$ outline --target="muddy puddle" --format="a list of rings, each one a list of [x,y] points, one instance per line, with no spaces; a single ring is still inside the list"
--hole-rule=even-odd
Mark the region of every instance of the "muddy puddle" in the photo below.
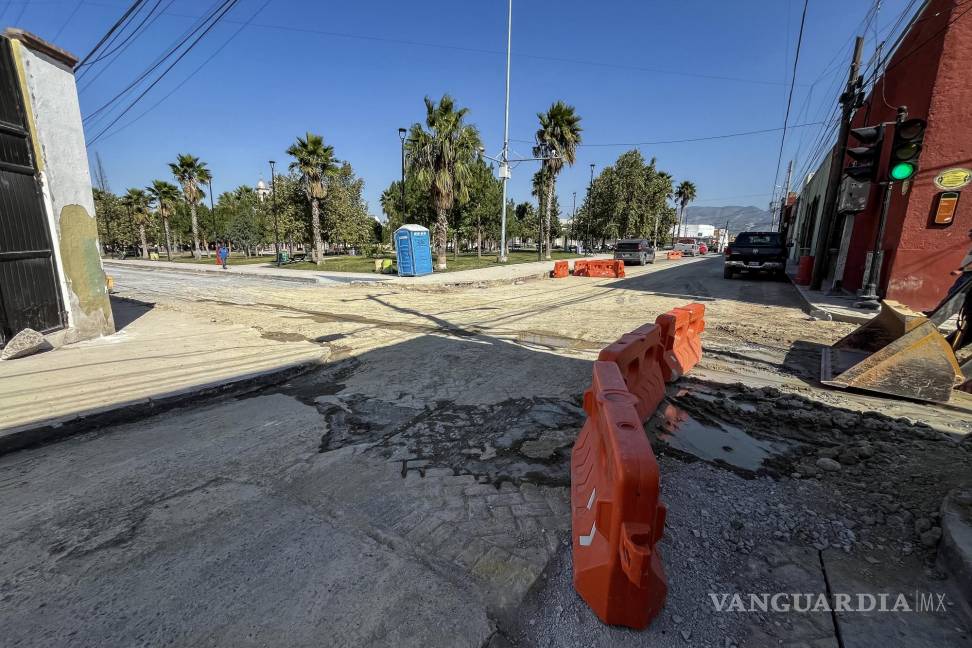
[[[767,460],[785,453],[789,448],[789,444],[756,439],[739,426],[723,421],[703,421],[677,405],[667,401],[662,403],[655,415],[649,421],[647,427],[649,433],[657,443],[705,461],[723,464],[747,472],[755,473],[764,468]]]

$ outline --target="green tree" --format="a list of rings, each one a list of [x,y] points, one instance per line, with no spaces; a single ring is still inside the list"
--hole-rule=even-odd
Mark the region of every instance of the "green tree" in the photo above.
[[[150,201],[150,197],[144,190],[137,188],[130,188],[122,198],[122,203],[128,211],[130,217],[136,226],[140,243],[141,255],[142,259],[148,259],[148,250],[146,232],[146,226],[151,222],[151,214],[149,210]]]
[[[346,246],[360,247],[373,241],[374,233],[374,219],[369,215],[367,205],[363,197],[364,181],[355,174],[351,164],[345,162],[329,176],[327,195],[323,202],[327,216],[323,226],[329,241]]]
[[[581,140],[580,118],[573,107],[561,101],[557,101],[544,113],[538,113],[540,124],[535,136],[537,144],[534,148],[534,156],[544,158],[543,166],[547,173],[546,205],[545,209],[546,249],[545,258],[550,260],[550,228],[553,198],[555,191],[556,178],[565,164],[573,165],[576,160],[576,149]]]
[[[448,217],[456,202],[463,203],[468,199],[468,186],[471,179],[471,168],[481,144],[479,133],[475,127],[465,122],[468,108],[456,108],[454,100],[446,93],[437,104],[428,97],[425,98],[426,114],[425,129],[418,122],[412,126],[407,144],[408,148],[410,169],[420,181],[428,186],[436,213],[435,233],[437,258],[437,268],[442,271],[447,268],[446,254],[448,231]]]
[[[152,204],[154,204],[159,214],[163,227],[167,258],[171,262],[171,253],[172,243],[170,227],[170,219],[173,210],[179,199],[179,190],[174,184],[161,180],[154,180],[151,186],[147,187],[146,191]]]
[[[205,163],[197,157],[187,154],[178,154],[176,162],[169,164],[172,174],[181,185],[184,198],[189,210],[193,244],[193,254],[196,259],[202,258],[199,243],[199,225],[197,217],[197,207],[199,200],[206,195],[201,189],[201,185],[211,181],[211,174]],[[208,245],[205,250],[209,257]]]
[[[107,254],[109,249],[113,251],[123,224],[124,210],[121,204],[119,197],[109,191],[103,190],[96,187],[92,189],[95,208],[95,212],[99,239],[102,243],[103,253]]]
[[[314,261],[318,265],[323,264],[323,244],[320,214],[320,203],[327,195],[327,179],[337,168],[337,163],[332,146],[325,145],[322,137],[308,131],[303,139],[298,137],[296,143],[287,149],[287,154],[296,159],[290,165],[290,170],[299,173],[307,198],[310,203]]]
[[[675,191],[675,199],[679,207],[679,214],[677,232],[673,235],[673,239],[679,235],[684,225],[684,215],[685,209],[689,202],[693,201],[696,197],[696,186],[690,181],[685,180],[679,184]]]
[[[265,229],[263,221],[263,213],[260,207],[260,200],[255,190],[251,186],[241,185],[232,191],[221,194],[215,208],[217,219],[221,224],[222,230],[236,247],[242,250],[245,256],[249,256],[263,240]]]

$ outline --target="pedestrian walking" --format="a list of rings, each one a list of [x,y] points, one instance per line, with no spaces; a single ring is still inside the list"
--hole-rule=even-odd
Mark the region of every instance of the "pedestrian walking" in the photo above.
[[[227,269],[229,250],[227,245],[224,241],[220,246],[218,252],[218,256],[221,262],[223,270]]]

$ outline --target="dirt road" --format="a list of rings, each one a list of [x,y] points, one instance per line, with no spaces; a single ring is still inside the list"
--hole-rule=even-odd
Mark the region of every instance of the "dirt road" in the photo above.
[[[954,594],[934,565],[938,502],[950,487],[971,473],[969,416],[959,409],[936,408],[821,390],[813,384],[818,349],[848,331],[849,325],[808,319],[788,284],[764,278],[723,280],[718,258],[636,268],[623,280],[568,279],[446,291],[175,281],[138,271],[117,277],[118,294],[205,321],[243,324],[277,340],[309,340],[332,347],[332,362],[320,372],[242,398],[221,400],[0,458],[0,543],[8,557],[0,567],[1,622],[13,645],[129,645],[133,642],[226,645],[334,645],[713,646],[789,644],[822,646],[893,645],[966,645],[970,631],[956,607],[912,615],[715,614],[710,594],[730,592],[933,591]],[[603,627],[571,590],[567,467],[571,445],[585,416],[579,406],[597,351],[618,336],[689,300],[706,303],[705,360],[689,378],[672,387],[661,415],[649,421],[670,516],[662,546],[671,592],[663,615],[643,634]]]

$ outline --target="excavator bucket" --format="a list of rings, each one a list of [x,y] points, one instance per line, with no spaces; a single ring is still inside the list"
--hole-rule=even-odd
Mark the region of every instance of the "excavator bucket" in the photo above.
[[[823,349],[821,359],[821,383],[834,387],[858,389],[918,400],[944,403],[948,401],[954,387],[965,379],[951,346],[927,317],[893,301],[883,301],[880,314],[831,346]]]

